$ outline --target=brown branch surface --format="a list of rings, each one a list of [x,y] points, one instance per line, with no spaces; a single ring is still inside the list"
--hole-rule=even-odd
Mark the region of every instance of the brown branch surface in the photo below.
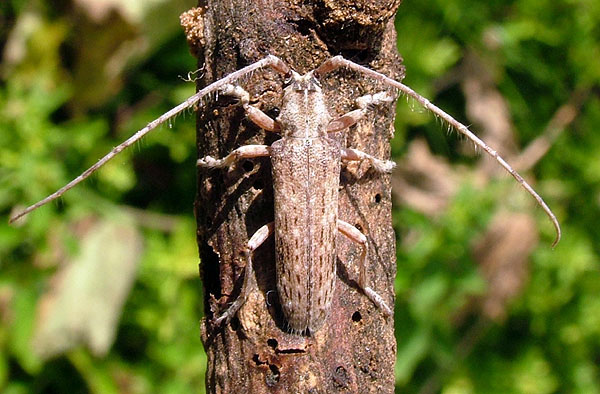
[[[256,251],[254,261],[258,291],[253,293],[234,319],[222,328],[210,323],[239,293],[245,265],[244,250],[249,237],[261,226],[273,220],[273,194],[269,159],[255,159],[226,170],[199,170],[196,212],[201,263],[200,270],[204,285],[206,318],[202,323],[202,339],[208,356],[207,387],[209,393],[391,393],[394,389],[394,367],[396,348],[393,319],[387,317],[357,288],[359,247],[340,236],[338,240],[338,278],[330,314],[324,327],[311,337],[294,336],[286,332],[275,291],[274,242],[268,241]],[[202,87],[269,54],[277,55],[301,74],[311,70],[333,55],[341,55],[398,79],[404,75],[401,60],[396,51],[393,18],[400,0],[323,1],[317,2],[265,0],[259,1],[201,1],[200,7],[182,15],[182,21],[192,50],[205,70]],[[376,174],[365,164],[344,167],[340,176],[339,217],[356,226],[367,235],[369,242],[368,270],[371,285],[392,306],[394,300],[395,238],[391,224],[391,196],[390,177]],[[226,101],[210,99],[198,112],[198,156],[223,157],[241,145],[271,143],[279,136],[264,133],[245,118],[241,108]],[[389,158],[389,140],[393,135],[393,108],[372,110],[367,119],[340,135],[346,145],[363,150],[379,158]],[[329,94],[330,113],[335,116],[356,108],[354,101],[358,96],[383,90],[383,86],[350,71],[337,71],[322,80],[323,90]],[[282,77],[271,70],[261,70],[238,82],[250,93],[252,104],[271,114],[281,103]]]

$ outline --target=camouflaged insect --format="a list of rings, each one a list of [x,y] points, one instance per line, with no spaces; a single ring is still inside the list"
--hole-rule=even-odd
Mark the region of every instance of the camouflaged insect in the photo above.
[[[361,246],[362,252],[360,256],[358,284],[365,294],[386,316],[393,313],[382,297],[369,286],[366,267],[366,260],[368,245],[366,236],[350,224],[338,219],[338,197],[339,177],[342,161],[368,161],[377,172],[386,173],[393,169],[395,163],[378,159],[358,150],[344,147],[329,134],[345,129],[360,120],[372,106],[388,104],[395,99],[385,91],[357,98],[357,109],[335,119],[326,111],[326,96],[321,89],[319,78],[330,71],[342,67],[350,69],[397,89],[415,100],[473,142],[496,160],[541,206],[552,222],[556,230],[554,245],[560,240],[561,232],[557,219],[545,202],[521,176],[490,147],[459,122],[405,85],[382,74],[338,56],[329,59],[316,69],[300,76],[277,57],[270,55],[211,84],[152,122],[110,152],[94,165],[59,190],[12,217],[12,222],[58,197],[85,179],[107,162],[155,128],[185,110],[199,104],[201,99],[214,92],[237,97],[251,120],[265,130],[280,133],[282,138],[271,145],[250,145],[240,147],[224,158],[216,159],[208,156],[197,161],[199,166],[210,168],[221,168],[229,166],[241,159],[270,156],[271,160],[275,201],[275,221],[264,225],[250,238],[246,252],[247,263],[240,295],[214,322],[221,323],[232,318],[255,288],[250,279],[253,275],[252,254],[270,235],[275,235],[277,288],[282,310],[291,333],[309,335],[323,326],[329,311],[335,287],[336,267],[336,236],[338,231]],[[280,115],[274,120],[258,109],[250,105],[248,92],[232,83],[240,78],[266,66],[284,75],[286,81]]]

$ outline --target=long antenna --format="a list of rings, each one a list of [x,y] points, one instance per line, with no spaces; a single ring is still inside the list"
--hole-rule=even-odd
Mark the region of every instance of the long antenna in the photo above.
[[[254,63],[232,73],[202,89],[182,103],[168,111],[150,123],[142,129],[138,131],[124,142],[115,147],[95,164],[60,189],[11,217],[8,223],[12,223],[38,208],[60,197],[66,192],[87,178],[105,164],[116,156],[122,151],[142,138],[147,134],[158,126],[166,122],[183,111],[196,105],[202,98],[241,77],[258,69],[269,66],[281,73],[286,74],[289,72],[289,67],[281,60],[274,56],[270,55]]]
[[[343,58],[342,56],[335,56],[325,62],[315,70],[315,74],[324,74],[340,67],[345,67],[359,72],[396,88],[408,96],[414,99],[425,108],[441,118],[458,131],[472,141],[491,156],[533,197],[542,208],[551,221],[556,231],[556,237],[551,247],[555,247],[561,238],[561,230],[560,225],[555,215],[538,193],[527,183],[519,173],[515,170],[493,149],[473,133],[465,126],[448,114],[409,87],[383,74]]]

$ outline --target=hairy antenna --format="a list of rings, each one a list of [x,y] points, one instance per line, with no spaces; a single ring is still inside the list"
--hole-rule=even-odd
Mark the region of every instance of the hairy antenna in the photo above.
[[[556,231],[556,237],[552,245],[553,248],[560,240],[561,236],[561,229],[558,221],[555,215],[538,193],[527,183],[519,173],[515,170],[494,150],[462,124],[445,112],[409,87],[383,74],[343,58],[342,56],[335,56],[325,62],[315,70],[315,74],[321,75],[329,72],[341,67],[345,67],[356,71],[373,78],[398,89],[403,93],[414,99],[426,109],[438,116],[486,152],[498,162],[536,201],[542,208],[551,221]]]
[[[9,219],[9,224],[13,222],[42,206],[60,197],[66,192],[87,178],[122,151],[142,138],[147,134],[158,126],[166,122],[183,111],[194,106],[205,96],[219,89],[237,79],[258,69],[266,67],[270,67],[283,74],[289,74],[289,67],[281,60],[274,56],[270,55],[254,63],[232,73],[202,89],[182,103],[168,111],[159,117],[151,122],[122,143],[115,147],[95,164],[60,189],[15,215]]]

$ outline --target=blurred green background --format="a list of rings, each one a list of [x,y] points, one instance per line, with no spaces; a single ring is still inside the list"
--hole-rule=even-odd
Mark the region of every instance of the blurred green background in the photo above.
[[[552,207],[563,225],[564,240],[552,250],[553,229],[541,208],[490,160],[475,153],[471,145],[410,101],[400,100],[393,151],[399,167],[394,175],[394,223],[398,240],[398,273],[396,281],[397,393],[600,393],[600,298],[599,261],[600,229],[600,99],[600,4],[597,0],[405,1],[397,15],[398,47],[407,68],[406,83],[473,128],[520,170]],[[195,130],[193,113],[182,115],[130,149],[64,197],[31,215],[23,225],[9,227],[5,221],[15,206],[31,203],[57,189],[145,124],[195,92],[194,84],[178,79],[196,68],[179,24],[179,14],[195,5],[195,0],[155,0],[147,2],[76,0],[48,1],[7,0],[0,3],[0,213],[0,393],[178,393],[203,391],[206,359],[198,336],[202,304],[192,207],[195,191]]]

